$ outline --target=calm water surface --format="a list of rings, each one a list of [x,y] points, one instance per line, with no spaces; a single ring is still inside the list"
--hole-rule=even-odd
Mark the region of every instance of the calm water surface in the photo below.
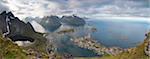
[[[106,20],[108,21],[102,20],[93,20],[91,21],[87,21],[87,23],[91,25],[96,27],[97,28],[97,32],[93,33],[92,35],[96,40],[104,45],[109,47],[112,46],[116,46],[124,48],[127,48],[137,46],[141,41],[142,43],[145,37],[145,33],[147,33],[149,29],[149,25],[150,25],[148,22],[144,22],[143,20],[143,22],[131,21],[116,21]]]

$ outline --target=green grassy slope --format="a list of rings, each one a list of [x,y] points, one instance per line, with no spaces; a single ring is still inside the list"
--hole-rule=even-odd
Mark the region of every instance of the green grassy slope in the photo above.
[[[5,38],[2,38],[1,34],[0,36],[0,59],[22,59],[26,58],[26,54],[25,53],[21,48],[14,44],[9,40]]]
[[[36,54],[34,53],[28,52],[28,48],[20,47],[16,44],[15,44],[8,38],[4,38],[3,39],[2,34],[0,34],[0,59],[35,59]],[[46,54],[42,54],[42,57],[40,58],[44,59],[48,59],[48,56]],[[40,50],[38,51],[42,50],[41,53],[42,51],[43,53],[43,49],[39,47],[36,48],[40,48],[36,50]],[[34,49],[33,46],[32,48]],[[37,45],[36,43],[35,45]],[[40,44],[39,46],[41,46]],[[35,50],[34,52],[36,52]]]

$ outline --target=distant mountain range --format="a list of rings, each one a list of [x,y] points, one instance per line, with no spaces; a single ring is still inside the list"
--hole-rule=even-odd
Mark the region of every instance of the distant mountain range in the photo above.
[[[37,18],[39,17],[34,18],[30,17],[25,18],[24,22],[25,21],[26,22],[30,22],[35,21],[41,25],[47,30],[51,32],[52,32],[56,30],[62,25],[66,25],[74,27],[84,26],[86,23],[84,19],[74,15],[72,16],[64,16],[60,18],[61,17],[55,16],[46,16],[42,18]]]

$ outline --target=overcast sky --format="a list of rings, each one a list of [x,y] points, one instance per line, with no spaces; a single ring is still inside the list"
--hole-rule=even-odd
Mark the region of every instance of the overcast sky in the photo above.
[[[0,11],[4,10],[8,10],[12,11],[15,15],[21,18],[27,17],[30,16],[37,17],[52,15],[68,15],[75,14],[80,16],[91,17],[145,17],[150,17],[150,0],[0,0]]]

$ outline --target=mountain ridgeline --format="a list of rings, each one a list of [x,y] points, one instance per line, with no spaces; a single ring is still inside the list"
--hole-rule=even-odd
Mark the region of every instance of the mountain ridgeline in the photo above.
[[[72,26],[84,26],[86,22],[85,23],[84,19],[74,15],[72,16],[63,16],[61,19],[62,23]]]
[[[25,23],[20,20],[18,20],[20,19],[16,17],[10,12],[6,13],[6,11],[4,11],[4,12],[0,14],[0,28],[4,36],[7,37],[11,38],[13,41],[21,40],[24,41],[29,40],[27,41],[32,41],[33,43],[34,39],[29,39],[29,37],[28,37],[25,35],[23,35],[29,31],[31,33],[35,33],[34,29],[33,28],[30,23]]]
[[[30,17],[25,18],[24,22],[25,21],[26,22],[30,22],[35,21],[41,25],[47,30],[51,32],[52,32],[58,29],[58,27],[59,29],[61,25],[67,25],[73,27],[75,27],[84,26],[86,23],[84,19],[74,15],[72,16],[62,16],[61,18],[57,16],[52,16],[54,15],[50,16],[46,16],[42,18],[37,18],[39,17],[34,18]]]

